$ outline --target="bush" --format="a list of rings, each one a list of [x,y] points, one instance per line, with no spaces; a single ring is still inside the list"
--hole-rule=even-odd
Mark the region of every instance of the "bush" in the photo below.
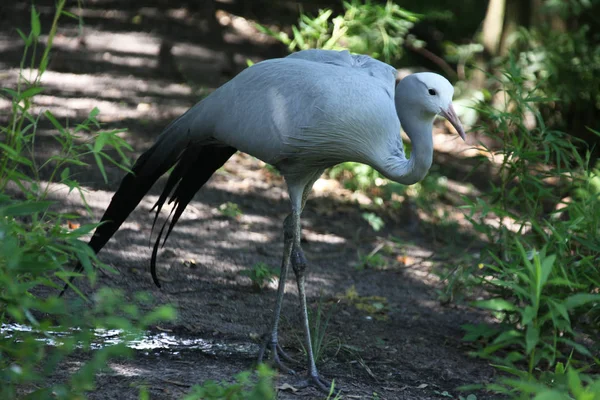
[[[266,264],[261,262],[257,262],[252,267],[241,271],[240,273],[242,276],[246,276],[251,279],[253,288],[258,291],[262,290],[266,284],[272,282],[276,279],[279,274],[278,269],[273,268]]]
[[[514,399],[555,400],[596,400],[600,399],[600,380],[588,376],[567,365],[566,367],[561,363],[557,363],[555,370],[544,373],[539,381],[523,375],[516,378],[501,378],[502,385],[492,385],[499,392],[509,395]]]
[[[541,18],[550,18],[552,23],[540,23],[529,29],[521,29],[515,36],[513,51],[519,54],[518,62],[523,72],[523,77],[538,87],[539,92],[552,100],[539,105],[547,124],[562,130],[567,130],[574,136],[585,140],[590,146],[595,145],[597,137],[589,132],[588,127],[593,127],[600,117],[600,81],[597,77],[600,73],[600,24],[595,16],[600,12],[600,0],[582,0],[556,1],[546,0],[543,5]],[[600,154],[597,145],[592,153],[596,159]]]
[[[263,26],[257,25],[261,31],[274,37],[287,45],[290,51],[296,51],[310,49],[341,50],[345,49],[355,53],[368,54],[389,63],[396,61],[402,57],[404,43],[409,42],[415,45],[422,45],[408,32],[419,19],[419,15],[410,12],[400,7],[392,1],[387,1],[385,5],[367,1],[352,0],[351,2],[343,2],[344,13],[331,18],[334,10],[328,9],[320,10],[318,15],[314,18],[302,13],[297,26],[292,26],[293,37],[291,38],[284,32],[275,32]]]
[[[540,111],[541,106],[548,101],[536,87],[527,87],[526,77],[516,60],[512,58],[508,68],[497,81],[502,90],[494,96],[505,99],[504,109],[497,109],[486,103],[479,104],[478,110],[482,116],[481,131],[501,145],[498,150],[486,149],[482,162],[491,164],[495,171],[491,186],[481,197],[472,201],[466,198],[469,221],[486,241],[486,249],[479,264],[466,271],[465,279],[486,290],[492,298],[475,302],[474,305],[494,312],[500,323],[496,325],[466,326],[466,340],[483,343],[475,354],[493,360],[502,370],[526,377],[530,379],[554,368],[560,363],[582,364],[595,362],[589,345],[582,340],[584,333],[594,340],[598,338],[600,317],[600,269],[600,189],[597,171],[590,166],[588,157],[580,156],[578,139],[547,126]]]
[[[126,169],[122,164],[109,156],[103,149],[110,147],[125,159],[123,149],[130,149],[115,131],[92,133],[98,126],[97,109],[92,110],[88,118],[73,129],[66,129],[49,110],[37,116],[31,112],[36,95],[43,92],[41,78],[47,67],[53,40],[56,34],[59,17],[64,14],[65,0],[59,0],[45,49],[38,63],[29,65],[31,74],[25,74],[25,60],[36,51],[41,31],[39,16],[35,8],[31,7],[31,32],[27,35],[19,31],[25,45],[17,87],[2,89],[13,105],[10,119],[0,133],[3,156],[0,161],[0,323],[3,333],[0,337],[0,397],[7,400],[28,394],[33,398],[50,397],[64,399],[75,398],[94,388],[95,372],[104,367],[110,357],[129,355],[127,341],[158,321],[173,318],[173,309],[165,306],[148,313],[141,312],[137,306],[127,303],[122,293],[101,288],[90,300],[77,290],[82,300],[75,308],[55,296],[72,274],[67,267],[80,261],[92,283],[95,279],[93,264],[106,268],[82,240],[96,225],[77,226],[73,221],[78,216],[56,211],[48,197],[57,184],[79,192],[85,204],[84,191],[72,177],[70,167],[86,167],[85,158],[92,155],[106,180],[103,162],[108,161]],[[46,380],[67,356],[81,349],[89,351],[96,339],[95,328],[116,329],[122,342],[116,345],[107,345],[95,350],[89,359],[65,381],[52,384]],[[60,147],[60,152],[40,162],[35,148],[38,125],[43,118],[49,121],[57,131],[53,137]],[[147,296],[138,296],[138,300],[148,302]],[[42,173],[50,178],[42,180]],[[30,81],[24,76],[34,76]]]
[[[224,381],[218,382],[210,380],[205,382],[201,385],[194,386],[189,394],[184,397],[184,400],[219,400],[223,399],[232,400],[269,400],[276,399],[273,382],[273,378],[275,374],[270,368],[263,364],[258,366],[258,371],[254,380],[251,372],[245,371],[236,375],[234,383],[229,383]]]

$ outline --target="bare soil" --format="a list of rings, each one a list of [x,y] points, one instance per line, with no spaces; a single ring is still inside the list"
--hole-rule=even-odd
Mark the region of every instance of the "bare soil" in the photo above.
[[[431,268],[451,259],[442,233],[409,208],[386,218],[386,228],[376,234],[361,216],[361,199],[329,180],[320,180],[303,216],[304,249],[309,259],[308,298],[313,309],[321,298],[327,310],[336,305],[329,324],[329,336],[344,347],[334,355],[335,345],[319,367],[324,377],[335,380],[347,398],[408,399],[459,398],[458,386],[491,381],[494,371],[487,363],[467,356],[470,349],[461,342],[461,324],[478,322],[484,317],[465,307],[440,302],[437,290],[442,286]],[[218,344],[222,351],[137,351],[134,359],[111,361],[110,370],[97,376],[97,388],[88,394],[91,399],[136,399],[141,386],[148,386],[151,399],[176,399],[189,391],[189,387],[209,379],[223,380],[254,366],[258,337],[269,328],[276,292],[273,284],[258,292],[240,272],[259,262],[278,267],[282,252],[282,222],[289,209],[285,187],[281,179],[251,157],[237,153],[194,198],[159,257],[158,273],[164,285],[160,290],[153,285],[148,270],[151,249],[148,245],[153,215],[148,213],[164,181],[156,186],[101,253],[100,258],[120,271],[119,275],[101,275],[100,283],[130,292],[149,291],[159,304],[173,304],[179,313],[176,322],[155,327],[185,337],[200,337]],[[142,3],[106,0],[85,2],[83,36],[79,36],[76,23],[66,18],[55,43],[56,53],[43,82],[48,89],[37,98],[40,109],[48,108],[70,124],[82,120],[93,107],[99,107],[106,129],[127,128],[123,135],[138,154],[146,150],[167,123],[245,66],[246,59],[256,60],[285,54],[281,46],[256,32],[247,18],[267,23],[293,20],[293,12],[281,6],[243,2],[217,3],[219,22],[205,19],[206,12],[191,2],[151,1]],[[0,85],[14,86],[22,49],[14,28],[27,29],[28,2],[0,6]],[[80,170],[79,180],[89,192],[87,198],[96,218],[101,217],[124,173],[109,166],[107,185],[95,168]],[[281,330],[282,346],[303,361],[297,290],[290,278],[286,291]],[[360,254],[366,254],[389,237],[395,237],[401,245],[401,252],[387,256],[393,262],[386,270],[356,269]],[[360,297],[380,296],[385,307],[380,313],[361,310],[343,294],[353,287]],[[452,175],[464,176],[464,163],[447,151],[436,156],[436,162]],[[64,209],[82,213],[82,223],[90,220],[77,197],[62,190],[54,194]],[[40,125],[40,158],[53,153],[51,126]],[[279,399],[326,397],[310,388],[294,392],[280,389]],[[224,217],[217,208],[225,202],[235,202],[244,213],[237,219]],[[37,1],[45,29],[49,28],[53,2]],[[278,375],[277,385],[293,384],[298,377]],[[9,110],[7,101],[0,99],[3,121]],[[463,250],[475,240],[465,232]],[[72,357],[72,367],[87,354]],[[303,375],[304,363],[293,367]],[[479,399],[492,398],[484,393],[476,393]],[[54,379],[68,372],[68,364]],[[441,127],[437,133],[450,140]]]

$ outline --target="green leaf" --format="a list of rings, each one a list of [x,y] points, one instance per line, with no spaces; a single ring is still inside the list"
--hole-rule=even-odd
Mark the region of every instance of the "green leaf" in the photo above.
[[[539,391],[533,399],[534,400],[567,400],[571,398],[566,395],[556,390],[548,389],[541,389],[543,390]]]
[[[89,118],[93,120],[95,120],[98,115],[99,115],[100,111],[98,108],[99,107],[95,107],[90,111],[89,116]]]
[[[529,305],[525,307],[525,308],[522,312],[522,319],[521,324],[525,325],[529,324],[537,315],[537,310],[533,307]]]
[[[77,258],[83,267],[87,274],[93,277],[92,273],[94,270],[93,266],[91,262],[91,258],[94,254],[90,247],[86,244],[80,241],[75,242],[70,242],[74,244],[73,252],[74,251]]]
[[[6,92],[13,97],[14,100],[18,99],[19,95],[20,94],[16,91],[8,88],[1,88],[3,89],[1,90]]]
[[[29,215],[35,213],[44,211],[55,202],[49,201],[40,201],[38,202],[26,202],[14,204],[0,208],[0,215],[9,216],[14,216]]]
[[[98,167],[102,175],[105,182],[106,183],[108,183],[108,179],[107,176],[103,163],[102,159],[99,154],[100,153],[93,153],[95,159]]]
[[[71,168],[67,167],[65,168],[64,168],[60,175],[61,179],[62,182],[69,180],[70,174],[70,169]]]
[[[535,327],[532,323],[527,326],[526,337],[526,354],[530,354],[532,350],[536,347],[539,341],[540,333],[539,328]]]
[[[503,332],[499,335],[493,340],[492,344],[502,344],[505,342],[512,342],[517,338],[521,337],[522,335],[520,332],[514,329],[512,329],[507,331]]]
[[[549,306],[552,311],[558,313],[569,325],[571,324],[570,319],[567,308],[563,304],[550,299],[548,299]]]
[[[26,36],[21,30],[17,28],[16,30],[17,32],[24,42],[26,46],[29,46],[31,43],[31,36]]]
[[[107,136],[105,134],[101,133],[96,137],[96,139],[94,145],[93,150],[95,153],[99,153],[104,147],[105,144],[107,140]]]
[[[298,43],[298,47],[302,50],[306,49],[307,48],[306,46],[303,38],[302,35],[296,26],[292,26],[292,30],[294,35],[294,40]]]
[[[563,338],[559,338],[558,340],[559,342],[564,343],[571,347],[581,354],[582,354],[589,357],[593,357],[593,356],[588,349],[584,346],[580,344],[569,339]]]
[[[581,293],[570,296],[566,299],[563,303],[565,307],[569,310],[576,308],[591,302],[600,302],[600,294],[594,294]]]
[[[384,227],[385,223],[381,217],[374,213],[362,213],[362,218],[367,221],[374,231],[378,232],[380,230]]]
[[[176,312],[174,308],[170,306],[164,305],[157,308],[145,315],[142,321],[143,325],[149,325],[154,324],[158,322],[174,320],[176,317]]]
[[[479,301],[475,301],[470,304],[473,306],[494,311],[513,311],[517,310],[516,306],[504,299],[497,298],[495,299],[483,300]]]
[[[547,284],[549,285],[558,286],[565,286],[575,288],[583,289],[587,287],[586,285],[582,284],[578,284],[567,279],[559,277],[555,278],[553,278],[548,280]]]
[[[46,117],[60,133],[64,135],[66,132],[64,128],[49,110],[47,110],[43,113]]]
[[[74,19],[79,20],[79,17],[76,15],[68,11],[64,10],[62,10],[61,14]]]
[[[581,398],[584,392],[581,380],[577,372],[572,368],[567,369],[567,376],[569,388],[576,398]]]
[[[44,87],[34,86],[32,86],[20,94],[19,99],[19,100],[32,97],[44,91],[45,89]]]
[[[28,166],[33,166],[32,162],[29,159],[22,156],[14,149],[4,144],[5,143],[0,143],[0,149],[4,150],[7,154],[4,155],[8,156],[12,161]]]
[[[37,39],[41,33],[41,28],[39,16],[39,13],[36,12],[35,6],[31,5],[31,31],[33,38]]]
[[[95,229],[98,225],[96,224],[85,224],[74,230],[68,234],[77,237],[85,235],[89,233]]]
[[[548,277],[552,271],[556,259],[556,255],[552,254],[544,258],[541,264],[540,289],[544,287],[548,278]]]

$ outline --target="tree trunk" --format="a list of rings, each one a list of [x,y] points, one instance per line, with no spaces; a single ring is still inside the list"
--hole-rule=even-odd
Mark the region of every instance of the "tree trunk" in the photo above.
[[[500,55],[506,55],[511,43],[512,35],[517,31],[519,27],[529,27],[541,17],[533,15],[532,11],[538,10],[543,0],[489,0],[488,7],[482,28],[482,43],[489,56],[494,57]]]
[[[500,42],[501,42],[506,0],[489,0],[488,6],[485,18],[483,22],[482,31],[482,43],[486,51],[492,56],[497,55],[500,47]]]

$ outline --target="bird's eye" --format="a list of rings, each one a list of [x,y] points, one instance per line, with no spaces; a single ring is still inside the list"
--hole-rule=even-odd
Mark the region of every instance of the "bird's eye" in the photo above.
[[[430,89],[429,88],[428,93],[433,96],[437,95],[437,93],[435,89]]]

